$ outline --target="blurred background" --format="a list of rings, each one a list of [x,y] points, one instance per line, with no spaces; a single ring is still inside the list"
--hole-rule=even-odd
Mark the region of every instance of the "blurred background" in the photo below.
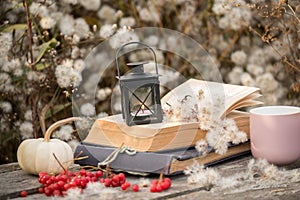
[[[72,116],[74,112],[90,119],[74,125],[64,125],[52,135],[69,143],[72,148],[76,147],[82,137],[77,129],[87,130],[96,118],[120,112],[120,105],[118,99],[113,97],[117,92],[117,84],[115,63],[111,63],[114,53],[123,43],[131,41],[143,41],[155,48],[160,73],[164,75],[163,83],[165,87],[161,89],[161,96],[175,85],[189,78],[196,78],[234,84],[259,87],[266,105],[289,105],[300,106],[300,6],[298,0],[147,0],[59,0],[7,0],[0,3],[0,164],[16,161],[16,151],[21,141],[28,138],[42,137],[46,128],[56,121]],[[202,58],[199,62],[206,66],[214,65],[221,77],[215,78],[210,67],[195,68],[191,63],[172,52],[186,52],[185,56],[193,55],[195,49],[187,43],[180,44],[175,36],[180,33],[190,37],[201,46]],[[151,54],[145,50],[140,50],[120,59],[121,63],[152,59]],[[142,27],[153,27],[166,29],[175,34],[158,35],[159,29],[141,34]],[[103,44],[107,46],[101,50],[96,49]],[[122,73],[126,72],[126,66]],[[88,97],[90,92],[92,97]]]

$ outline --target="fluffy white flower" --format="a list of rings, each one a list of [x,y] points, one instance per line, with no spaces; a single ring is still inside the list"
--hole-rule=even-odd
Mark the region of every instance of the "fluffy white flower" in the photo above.
[[[241,80],[241,76],[243,73],[243,69],[240,67],[235,66],[232,70],[232,71],[228,73],[228,78],[230,83],[233,84],[240,84]]]
[[[237,65],[241,66],[245,64],[247,57],[246,53],[242,50],[238,50],[240,51],[235,51],[235,52],[231,54],[231,60]]]
[[[209,148],[208,150],[209,145],[208,145],[207,141],[202,139],[202,140],[197,141],[195,145],[195,149],[199,152],[202,154],[200,155],[205,155],[209,153]]]
[[[107,39],[108,38],[114,34],[116,30],[117,26],[114,24],[115,25],[106,24],[104,25],[102,25],[99,32],[100,37]]]
[[[149,37],[145,38],[144,42],[149,45],[152,46],[157,46],[159,42],[159,38],[155,35],[150,35]]]
[[[24,115],[24,118],[28,121],[32,121],[32,110],[27,110]]]
[[[82,80],[82,76],[80,72],[73,70],[69,72],[71,73],[69,74],[70,76],[71,83],[73,87],[78,87],[80,84]]]
[[[79,3],[87,10],[97,11],[101,4],[101,0],[79,0]]]
[[[80,37],[81,39],[85,39],[88,38],[88,37],[90,30],[89,26],[83,18],[78,18],[75,20],[74,29],[74,33]]]
[[[19,130],[20,128],[20,132],[22,139],[32,138],[33,134],[32,136],[33,132],[33,126],[31,122],[26,121],[21,124]]]
[[[187,182],[190,184],[197,184],[200,186],[209,188],[217,184],[221,177],[219,173],[213,169],[207,168],[205,169],[203,165],[200,165],[196,163],[191,166],[188,167],[184,172],[188,177]]]
[[[6,101],[2,102],[0,102],[0,110],[2,110],[2,112],[7,113],[13,112],[12,111],[12,106],[10,102]]]
[[[252,64],[251,63],[247,65],[247,71],[255,76],[258,76],[263,74],[264,72],[264,71],[263,67],[259,66],[260,65]]]
[[[75,60],[73,67],[74,70],[80,73],[85,69],[85,63],[82,59],[79,59]]]
[[[230,7],[227,5],[223,3],[221,2],[223,1],[215,1],[213,5],[212,10],[214,13],[218,15],[222,15],[228,12],[229,10],[230,12]]]
[[[137,35],[131,30],[128,30],[127,27],[122,27],[124,28],[119,29],[115,35],[113,36],[109,42],[111,47],[114,49],[117,49],[122,45],[128,42],[137,41],[139,41],[139,39]]]
[[[62,140],[66,140],[66,141],[70,139],[71,139],[73,131],[74,131],[73,127],[70,125],[64,125],[63,127],[62,125],[58,132],[56,133],[57,137],[61,139]]]
[[[1,32],[0,35],[0,57],[2,57],[6,56],[9,50],[11,49],[12,45],[12,34],[10,33],[5,33]]]
[[[59,28],[62,34],[67,35],[72,35],[74,33],[74,29],[75,21],[73,17],[74,16],[69,15],[65,15],[61,20],[59,23]]]
[[[268,72],[262,75],[257,77],[256,80],[256,81],[262,92],[262,93],[266,93],[275,91],[279,86],[279,83],[275,80],[273,75],[270,73]]]
[[[41,17],[45,17],[49,16],[49,12],[48,8],[44,5],[40,4],[41,3],[32,2],[29,8],[31,14],[32,13],[34,15],[39,15]]]
[[[88,129],[92,126],[94,121],[87,118],[82,118],[82,120],[76,121],[75,124],[77,129],[80,130]]]
[[[42,19],[41,17],[40,23],[39,21],[41,27],[44,29],[50,29],[54,27],[56,23],[56,22],[53,18],[49,17],[43,17]]]
[[[147,8],[143,8],[140,10],[139,11],[139,15],[142,21],[149,22],[160,22],[160,15],[156,7],[152,5],[148,5],[150,6]]]
[[[78,3],[78,0],[61,0],[65,3],[75,5]]]
[[[74,140],[68,141],[68,143],[74,153],[76,149],[76,147],[80,144],[76,139],[72,139]]]
[[[21,67],[21,63],[19,59],[13,59],[9,61],[5,61],[2,65],[2,71],[7,72],[12,72],[16,70],[16,69],[20,69]]]
[[[126,26],[130,26],[131,27],[135,26],[136,23],[134,18],[132,17],[124,17],[123,19],[122,17],[119,23],[120,28],[121,27]]]
[[[251,76],[249,73],[244,72],[243,74],[242,72],[241,79],[241,83],[246,86],[256,86],[256,82],[255,81]]]
[[[79,57],[81,53],[79,47],[76,46],[72,48],[71,57],[73,59],[75,59]]]
[[[107,117],[109,115],[105,112],[100,112],[96,117],[97,119],[105,117]]]
[[[106,22],[111,24],[115,23],[117,19],[116,12],[112,7],[105,5],[104,4],[98,12],[97,15],[98,15],[100,19],[104,19]]]
[[[92,116],[96,114],[96,111],[94,105],[93,105],[90,103],[86,103],[84,104],[83,104],[80,108],[81,113],[85,116]]]
[[[96,98],[100,101],[102,101],[106,99],[112,92],[111,88],[107,87],[106,88],[100,89],[97,91]]]

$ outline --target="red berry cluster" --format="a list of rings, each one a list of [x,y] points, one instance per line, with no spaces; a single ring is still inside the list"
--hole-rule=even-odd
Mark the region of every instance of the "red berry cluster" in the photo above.
[[[155,179],[153,180],[151,185],[150,188],[150,192],[163,192],[161,191],[166,190],[171,187],[171,179],[169,178],[165,178],[161,179]]]
[[[84,189],[87,185],[87,183],[91,182],[95,182],[99,180],[103,176],[103,172],[101,170],[94,172],[87,171],[84,169],[79,170],[81,171],[72,172],[67,170],[55,176],[52,176],[46,172],[43,172],[39,173],[39,182],[44,186],[38,189],[40,193],[45,193],[45,195],[50,196],[64,196],[66,192],[68,189],[77,187],[81,189]]]
[[[39,193],[43,193],[47,196],[64,196],[69,188],[80,188],[82,192],[89,182],[98,182],[103,183],[107,187],[120,187],[123,191],[127,191],[131,187],[134,192],[139,192],[139,184],[133,184],[132,188],[130,182],[126,181],[126,177],[124,173],[115,174],[108,170],[105,177],[103,177],[103,171],[99,170],[94,172],[88,171],[81,169],[82,170],[73,172],[66,170],[59,174],[55,176],[48,173],[44,172],[39,173],[39,181],[43,186],[38,189]],[[165,178],[161,175],[159,179],[155,179],[153,180],[150,188],[150,192],[161,192],[171,187],[171,182],[170,178]],[[23,190],[20,194],[21,198],[27,196],[27,192]]]

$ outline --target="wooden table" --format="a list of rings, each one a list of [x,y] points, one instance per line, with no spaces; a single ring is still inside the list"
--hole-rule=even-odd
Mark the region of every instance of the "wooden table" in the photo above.
[[[129,191],[125,192],[118,188],[111,188],[111,193],[107,193],[103,195],[103,191],[96,192],[90,194],[84,190],[84,196],[70,197],[63,197],[58,199],[132,199],[197,199],[206,200],[219,199],[300,199],[300,161],[288,166],[280,167],[281,172],[282,177],[277,177],[276,180],[268,180],[268,177],[254,175],[250,178],[246,178],[247,166],[252,156],[244,156],[244,157],[229,161],[213,167],[212,168],[219,172],[224,179],[221,185],[215,185],[210,188],[204,187],[197,184],[187,184],[187,175],[182,175],[170,176],[172,183],[172,187],[167,190],[160,193],[150,193],[148,188],[141,188],[139,192],[135,192]],[[10,163],[12,164],[0,165],[0,199],[8,199],[19,198],[20,191],[27,190],[29,194],[25,199],[37,199],[46,198],[53,199],[53,197],[47,197],[43,194],[38,194],[37,190],[40,186],[37,176],[26,174],[20,168],[17,163]],[[132,183],[140,181],[141,176],[127,175],[127,179]],[[159,177],[151,175],[144,178],[151,180]],[[234,184],[232,183],[238,181]]]

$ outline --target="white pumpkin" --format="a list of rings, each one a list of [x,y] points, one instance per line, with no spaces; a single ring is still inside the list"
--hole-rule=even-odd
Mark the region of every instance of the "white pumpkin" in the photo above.
[[[73,153],[71,147],[65,142],[61,140],[57,139],[50,139],[51,134],[57,127],[75,120],[79,120],[82,118],[75,117],[71,117],[66,119],[58,121],[49,127],[44,136],[44,138],[32,139],[27,139],[22,142],[18,148],[17,153],[17,159],[20,166],[25,172],[32,174],[37,174],[40,172],[45,172],[57,174],[61,172],[63,169],[55,158],[53,154],[54,154],[64,167],[72,162],[73,162]]]

